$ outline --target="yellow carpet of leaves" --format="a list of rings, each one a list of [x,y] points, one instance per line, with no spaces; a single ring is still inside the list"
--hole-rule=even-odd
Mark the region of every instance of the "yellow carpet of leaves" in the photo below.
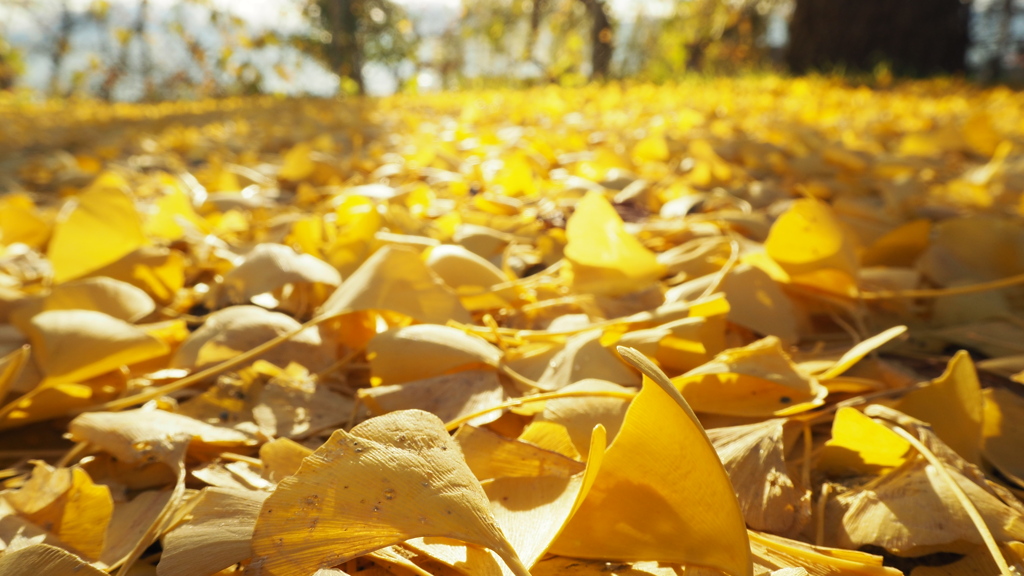
[[[674,575],[678,574],[928,576],[1021,574],[1024,555],[1024,95],[936,80],[871,89],[828,79],[700,79],[669,86],[619,85],[329,100],[245,99],[163,104],[27,103],[8,96],[0,109],[0,574],[253,575]]]

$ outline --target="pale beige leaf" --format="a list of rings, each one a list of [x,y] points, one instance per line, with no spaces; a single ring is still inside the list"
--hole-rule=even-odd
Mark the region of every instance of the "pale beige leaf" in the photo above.
[[[240,264],[226,274],[220,287],[218,306],[254,302],[258,296],[267,295],[276,303],[275,307],[301,315],[321,305],[333,289],[341,284],[341,274],[329,264],[309,254],[299,254],[290,247],[279,244],[261,243],[248,252]]]
[[[272,312],[256,306],[242,305],[226,308],[209,315],[203,325],[189,336],[175,353],[171,361],[171,367],[200,369],[244,352],[276,337],[297,331],[301,326],[296,320],[282,313]],[[283,368],[293,361],[312,371],[323,369],[331,364],[333,352],[330,346],[322,340],[319,330],[315,327],[306,329],[282,344],[258,357]]]
[[[122,281],[106,277],[97,277],[77,280],[56,286],[47,295],[23,300],[16,304],[11,314],[11,322],[27,333],[30,319],[40,312],[58,310],[90,310],[100,312],[126,322],[133,323],[151,314],[155,309],[155,304],[152,298],[141,289]]]
[[[433,324],[421,324],[386,331],[379,334],[370,341],[367,347],[367,354],[370,360],[372,376],[381,384],[396,384],[436,376],[470,365],[482,365],[497,367],[501,364],[502,354],[500,350],[483,339],[454,328]]]
[[[795,486],[786,466],[783,432],[784,419],[774,419],[750,425],[716,428],[707,431],[708,436],[718,453],[735,489],[747,526],[756,530],[795,537],[811,518],[810,493]]]
[[[14,551],[0,554],[0,574],[7,576],[73,575],[80,576],[106,576],[105,572],[91,566],[84,560],[69,552],[48,544],[37,544]]]
[[[106,545],[100,557],[101,563],[109,567],[124,565],[140,542],[147,541],[147,537],[158,523],[162,524],[162,520],[178,503],[176,490],[148,490],[137,495],[127,502],[115,502],[114,512],[107,530],[107,540]]]
[[[161,410],[139,409],[121,412],[95,412],[78,415],[68,426],[69,433],[75,441],[88,442],[109,452],[120,459],[131,462],[144,461],[163,461],[173,468],[177,466],[176,444],[179,439],[183,439],[191,451],[210,450],[223,450],[227,448],[253,445],[257,443],[250,436],[233,429],[215,426],[181,415]]]
[[[296,475],[284,479],[262,508],[253,536],[254,561],[249,568],[256,574],[304,576],[317,568],[333,566],[366,553],[419,536],[446,536],[493,549],[521,576],[528,574],[491,516],[484,492],[463,459],[457,443],[447,434],[441,421],[427,412],[408,410],[373,418],[355,427],[349,434],[339,429],[314,454],[305,459]]]
[[[206,488],[199,497],[189,520],[171,531],[163,539],[163,553],[157,568],[158,576],[198,576],[209,575],[249,558],[252,554],[251,540],[255,524],[261,505],[269,494],[265,492],[230,490],[215,488]]]
[[[405,248],[386,246],[377,251],[358,268],[325,302],[320,312],[320,317],[329,317],[362,310],[386,310],[403,314],[420,322],[443,324],[450,320],[461,322],[470,322],[471,318],[453,291],[435,274],[426,265],[415,251]]]
[[[546,390],[556,390],[578,381],[591,378],[604,380],[625,386],[637,387],[640,383],[640,375],[620,360],[616,354],[601,345],[602,331],[592,330],[569,337],[563,349],[556,353],[538,380],[538,384]]]
[[[870,544],[904,555],[913,555],[915,550],[939,546],[949,546],[957,542],[982,543],[980,534],[948,485],[932,466],[920,459],[883,477],[870,488],[852,490],[839,495],[830,503],[828,519],[835,528],[835,545],[854,549]],[[947,467],[947,471],[968,496],[985,520],[997,541],[1024,540],[1024,516],[956,470]]]
[[[260,447],[259,456],[264,465],[264,476],[273,482],[279,482],[285,478],[297,472],[303,460],[314,452],[292,440],[285,438],[278,438],[264,444]]]
[[[486,429],[467,425],[460,428],[454,439],[460,444],[468,466],[479,480],[513,477],[534,477],[543,476],[567,478],[583,471],[584,465],[557,452],[550,451],[522,441],[506,438]]]
[[[363,388],[358,391],[358,398],[376,414],[414,408],[431,412],[446,422],[501,403],[505,398],[505,393],[497,374],[494,370],[466,370],[399,384]],[[482,425],[497,419],[501,411],[493,411],[475,418],[468,423]]]

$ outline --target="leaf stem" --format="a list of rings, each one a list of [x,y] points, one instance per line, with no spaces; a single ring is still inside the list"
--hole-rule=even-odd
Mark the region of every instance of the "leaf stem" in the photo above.
[[[901,298],[934,298],[948,296],[968,294],[989,291],[1024,284],[1024,273],[993,281],[947,288],[898,290],[885,290],[870,292],[859,292],[858,298],[864,300],[879,300]]]
[[[306,329],[317,325],[328,319],[328,317],[319,317],[311,320],[294,330],[276,337],[234,357],[225,361],[160,387],[150,389],[134,395],[114,400],[101,404],[80,408],[70,411],[68,415],[75,415],[87,412],[104,411],[119,411],[189,387],[253,359],[258,356],[280,345],[294,337]]]
[[[875,421],[884,425],[906,440],[931,464],[938,474],[953,492],[955,496],[978,530],[984,543],[998,568],[1002,576],[1014,576],[1014,573],[1009,566],[1001,552],[995,539],[977,508],[962,488],[949,473],[945,466],[932,451],[927,448],[920,440],[901,427],[876,418]]]
[[[450,432],[455,430],[464,424],[478,417],[492,412],[521,406],[525,404],[563,398],[586,397],[594,397],[615,398],[631,400],[636,396],[636,392],[607,391],[590,391],[580,390],[578,391],[556,392],[543,393],[515,399],[461,416],[446,423],[445,428]]]

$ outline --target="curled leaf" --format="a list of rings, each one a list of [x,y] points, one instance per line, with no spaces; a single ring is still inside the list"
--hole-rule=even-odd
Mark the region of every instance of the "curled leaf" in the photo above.
[[[115,187],[97,186],[68,201],[58,216],[47,254],[53,266],[55,283],[61,283],[76,278],[113,263],[133,251],[147,244],[142,227],[142,223],[133,201],[126,193]]]
[[[189,336],[175,353],[171,362],[171,367],[202,368],[238,355],[276,337],[298,331],[301,326],[297,321],[282,313],[272,312],[256,306],[244,305],[229,307],[209,315],[203,325]],[[323,341],[318,330],[314,327],[300,332],[277,347],[258,357],[283,368],[293,361],[310,370],[318,370],[327,367],[332,361],[332,351]]]
[[[252,302],[272,308],[279,308],[302,316],[322,304],[333,289],[341,283],[341,275],[329,264],[309,254],[298,254],[290,247],[278,244],[262,243],[252,249],[240,264],[226,274],[220,287],[218,308],[228,304],[244,304]]]
[[[697,411],[738,416],[779,416],[802,412],[823,404],[828,390],[816,380],[800,371],[782,349],[780,340],[775,337],[767,337],[744,347],[726,350],[708,363],[672,380]]]
[[[571,265],[567,270],[574,288],[579,292],[601,294],[622,294],[646,288],[661,277],[667,270],[637,238],[626,231],[622,220],[602,193],[591,190],[577,203],[575,211],[566,224],[566,235],[568,242],[565,249],[566,258]]]
[[[451,327],[429,324],[420,324],[381,332],[368,343],[367,351],[371,364],[371,370],[376,382],[383,384],[394,384],[413,381],[440,375],[467,366],[482,365],[496,368],[501,365],[502,354],[500,350],[481,338]]]
[[[450,320],[469,323],[470,317],[454,292],[426,266],[415,251],[405,248],[387,246],[377,251],[349,276],[324,304],[320,311],[320,317],[329,317],[362,310],[386,310],[403,314],[420,322],[442,324]]]
[[[984,407],[981,388],[975,368],[969,354],[962,350],[951,359],[945,372],[926,386],[905,394],[895,407],[906,414],[930,424],[940,438],[965,459],[974,464],[979,464],[982,433]]]
[[[810,519],[810,492],[796,488],[787,471],[783,433],[784,420],[772,419],[761,423],[708,430],[708,436],[718,453],[735,489],[747,525],[754,529],[782,535],[797,535]]]
[[[29,336],[37,361],[48,381],[75,382],[101,375],[122,366],[149,360],[165,354],[170,350],[165,344],[138,327],[103,313],[89,310],[54,310],[39,313],[31,319]]]
[[[646,377],[642,390],[631,403],[620,431],[604,456],[600,471],[587,497],[552,548],[553,553],[572,557],[629,561],[654,560],[712,567],[734,576],[752,574],[750,551],[742,514],[727,473],[695,416],[664,374],[637,353],[621,347],[619,352],[645,372]]]

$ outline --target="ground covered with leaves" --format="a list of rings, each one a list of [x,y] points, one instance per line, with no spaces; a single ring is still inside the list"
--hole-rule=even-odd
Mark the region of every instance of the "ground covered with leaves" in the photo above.
[[[674,86],[619,85],[335,100],[246,99],[154,105],[0,102],[0,482],[0,574],[310,575],[373,574],[494,575],[856,574],[870,576],[1019,573],[1024,561],[1024,225],[1024,95],[941,80],[869,89],[826,79],[695,80]]]

